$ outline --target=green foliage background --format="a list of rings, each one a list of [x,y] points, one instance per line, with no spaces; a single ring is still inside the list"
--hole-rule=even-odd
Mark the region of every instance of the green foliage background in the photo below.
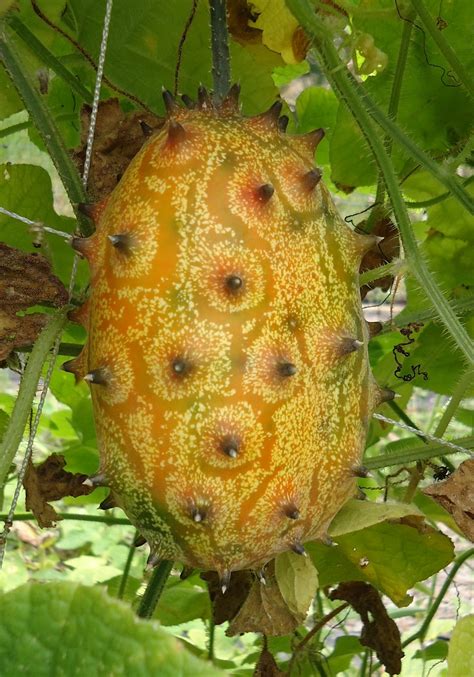
[[[106,494],[99,489],[87,497],[64,500],[60,508],[67,518],[55,528],[42,533],[30,522],[16,521],[0,576],[0,666],[4,675],[16,675],[20,665],[36,675],[64,674],[197,675],[219,674],[252,675],[263,644],[260,636],[253,633],[231,639],[211,623],[211,608],[205,583],[195,574],[184,582],[171,575],[154,616],[155,622],[135,621],[133,614],[144,588],[145,547],[135,551],[126,580],[122,576],[131,555],[134,532],[118,509],[107,522],[96,507]],[[400,619],[408,642],[433,608],[445,567],[466,554],[468,545],[451,516],[419,491],[433,479],[433,467],[424,467],[425,476],[407,504],[383,504],[383,489],[388,475],[405,464],[390,462],[389,455],[402,454],[411,469],[424,445],[412,435],[372,421],[365,462],[377,469],[372,478],[359,481],[369,500],[352,504],[337,517],[331,532],[337,545],[310,544],[308,550],[314,567],[301,574],[286,561],[277,567],[280,588],[288,604],[301,611],[311,590],[311,613],[295,635],[268,639],[268,646],[284,671],[296,646],[313,622],[336,606],[325,597],[323,588],[347,580],[369,581],[383,594],[391,617]],[[355,44],[362,33],[372,35],[375,46],[388,56],[384,70],[359,77],[364,89],[386,113],[391,104],[403,37],[409,32],[396,114],[397,123],[449,176],[460,175],[472,195],[472,99],[424,28],[408,0],[346,0],[337,4],[345,10],[317,15],[335,40],[343,63],[364,64]],[[231,40],[232,77],[241,84],[243,113],[251,115],[266,109],[294,78],[305,74],[306,84],[289,110],[291,133],[303,133],[323,126],[327,135],[318,149],[317,162],[343,213],[356,224],[368,215],[352,216],[372,203],[380,186],[378,170],[362,133],[344,102],[329,88],[315,51],[301,64],[286,64],[279,53],[260,43],[244,44]],[[411,416],[422,429],[435,431],[448,396],[454,395],[460,403],[453,411],[447,435],[473,447],[473,384],[464,377],[469,366],[409,270],[405,270],[405,308],[370,344],[370,356],[376,380],[401,394],[395,410],[386,404],[381,412],[395,418]],[[471,216],[462,204],[395,139],[390,154],[423,258],[471,337],[474,330],[474,232]],[[189,1],[139,0],[133,3],[115,0],[104,74],[113,85],[139,99],[156,114],[163,114],[161,86],[173,89],[179,41],[192,5]],[[43,142],[6,72],[0,67],[0,206],[71,234],[77,221]],[[28,0],[19,0],[3,18],[2,28],[36,89],[40,72],[48,76],[47,92],[40,95],[68,150],[79,145],[80,109],[93,90],[96,72],[72,44],[38,18]],[[88,389],[84,383],[72,388],[70,376],[55,368],[35,448],[36,462],[55,451],[66,457],[70,472],[94,473],[98,454]],[[358,638],[357,614],[351,614],[343,627],[328,636],[318,632],[313,643],[292,663],[292,675],[377,674]],[[443,638],[453,630],[455,618],[469,612],[469,600],[451,598],[448,617],[432,620],[424,635],[407,645],[402,675],[468,675],[458,667],[467,633],[457,628],[447,664],[448,644]],[[44,13],[97,61],[105,3],[94,0],[43,0],[38,3]],[[200,82],[212,88],[207,2],[200,1],[184,46],[179,82],[179,92],[194,96]],[[426,1],[424,5],[433,18],[441,15],[446,25],[441,33],[468,72],[472,72],[471,7],[465,0]],[[397,328],[415,319],[424,322],[406,360],[406,370],[419,363],[430,376],[427,382],[418,377],[408,383],[395,379],[392,348],[403,340]],[[67,284],[73,259],[69,245],[47,234],[41,252],[51,260],[54,272]],[[257,2],[263,38],[294,20],[282,1]],[[25,251],[34,252],[32,237],[24,225],[0,214],[0,240]],[[8,424],[18,387],[14,371],[0,374],[0,438]],[[416,515],[443,529],[424,532],[392,520]],[[100,98],[118,97],[124,111],[134,110],[136,104],[105,83]],[[407,498],[407,472],[390,486],[391,501]],[[62,341],[80,344],[85,337],[77,325],[67,324]],[[8,507],[16,484],[13,470],[4,491],[4,509]],[[66,82],[53,67],[57,61],[70,71],[75,82]],[[76,294],[87,284],[87,266],[80,264]],[[53,58],[47,61],[28,37],[29,30]],[[459,455],[431,461],[456,466],[464,459]],[[208,660],[211,637],[214,668]],[[360,562],[365,556],[371,564],[361,569]],[[49,587],[36,587],[32,582],[49,582]]]

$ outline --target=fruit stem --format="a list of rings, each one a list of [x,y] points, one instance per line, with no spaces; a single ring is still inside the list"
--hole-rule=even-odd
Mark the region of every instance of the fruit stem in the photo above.
[[[428,32],[454,73],[458,81],[465,89],[470,96],[474,99],[474,81],[472,80],[468,71],[464,66],[452,48],[442,35],[441,30],[437,26],[422,0],[411,0],[411,4],[421,20],[425,28]]]
[[[140,603],[137,613],[138,617],[148,619],[152,617],[167,580],[171,572],[173,566],[173,562],[169,560],[162,560],[158,566],[154,569],[151,577]]]
[[[385,182],[404,247],[406,259],[410,272],[417,280],[450,333],[470,364],[474,364],[474,343],[454,313],[448,301],[440,290],[421,255],[399,187],[398,180],[393,166],[371,117],[400,144],[404,146],[456,195],[465,207],[472,209],[472,201],[462,186],[400,131],[396,124],[389,120],[367,95],[363,88],[355,79],[341,60],[330,37],[326,37],[326,30],[322,28],[310,4],[304,0],[286,0],[290,9],[298,20],[313,38],[328,80],[338,97],[346,104],[360,128],[376,160]]]
[[[17,398],[6,430],[0,448],[0,487],[3,487],[21,441],[29,417],[44,363],[58,335],[62,330],[66,321],[66,311],[71,308],[67,306],[52,316],[35,343],[23,374]]]
[[[226,0],[209,0],[210,10],[211,36],[213,85],[214,89],[213,95],[215,104],[219,105],[229,90],[231,77],[230,70],[230,58],[228,40]]]
[[[397,259],[391,262],[366,271],[359,276],[359,284],[361,287],[386,276],[394,276],[399,275],[405,263],[401,259]]]

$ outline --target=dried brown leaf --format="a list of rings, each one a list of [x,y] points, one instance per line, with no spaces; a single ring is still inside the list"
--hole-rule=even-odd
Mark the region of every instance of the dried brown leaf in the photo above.
[[[227,7],[227,19],[228,29],[233,39],[242,44],[253,44],[262,42],[262,31],[251,26],[249,22],[255,21],[258,15],[254,11],[249,3],[245,0],[228,0]]]
[[[52,454],[42,463],[35,467],[30,460],[23,482],[26,494],[26,509],[33,513],[41,527],[50,527],[61,518],[47,501],[58,500],[66,496],[71,496],[75,497],[90,494],[93,488],[82,484],[88,475],[70,473],[64,470],[66,462],[63,456],[58,454]]]
[[[0,243],[0,362],[6,360],[10,353],[16,349],[27,346],[32,344],[48,320],[48,315],[36,313],[20,316],[16,314],[36,304],[43,304],[59,307],[68,302],[68,296],[67,291],[59,279],[52,274],[50,264],[47,259],[35,253],[31,254],[10,247],[4,243]]]
[[[401,646],[401,637],[397,626],[393,620],[389,617],[378,592],[374,587],[367,583],[361,582],[348,582],[339,584],[337,588],[330,593],[330,599],[347,601],[359,614],[363,623],[363,627],[360,639],[361,644],[374,650],[378,658],[390,675],[400,674],[401,668],[401,660],[404,655]]]
[[[130,162],[146,141],[140,122],[144,122],[154,130],[160,129],[164,123],[164,119],[144,111],[140,112],[124,113],[121,109],[118,99],[113,98],[100,102],[98,111],[92,156],[89,184],[89,190],[95,201],[100,201],[109,195],[117,184]],[[75,150],[73,157],[81,173],[84,165],[86,143],[90,123],[91,107],[85,104],[81,111],[81,147]]]
[[[446,480],[432,485],[424,489],[424,493],[432,498],[436,501],[447,511],[452,515],[457,524],[464,534],[470,541],[474,541],[474,458],[463,462],[454,473],[449,476]]]
[[[254,673],[254,677],[282,677],[285,673],[281,671],[278,667],[274,658],[270,651],[265,647],[262,652],[256,665]]]
[[[246,600],[254,580],[253,574],[249,571],[242,571],[233,572],[230,582],[225,594],[222,593],[219,579],[216,573],[211,571],[202,573],[200,577],[208,582],[208,588],[212,607],[214,623],[217,625],[234,618]]]
[[[371,233],[384,239],[376,245],[364,255],[360,265],[360,273],[376,268],[390,262],[400,254],[400,242],[397,228],[389,218],[384,218],[377,222]],[[373,281],[369,284],[361,287],[361,298],[364,299],[368,292],[376,287],[380,287],[383,291],[387,291],[390,287],[393,280],[393,276],[388,275]],[[363,223],[360,226],[363,232]]]
[[[285,635],[293,632],[304,620],[305,616],[301,614],[294,614],[288,607],[282,596],[275,578],[273,561],[265,568],[266,585],[255,579],[245,601],[227,629],[226,634],[230,636],[246,632],[259,632],[271,636]]]

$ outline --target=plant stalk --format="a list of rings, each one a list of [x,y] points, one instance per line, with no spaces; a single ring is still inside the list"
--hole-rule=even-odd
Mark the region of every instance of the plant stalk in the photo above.
[[[33,400],[35,396],[44,363],[58,335],[62,330],[66,321],[66,313],[69,306],[54,314],[39,336],[33,348],[23,375],[19,391],[8,426],[0,447],[0,487],[4,486],[10,468],[22,439],[27,422],[30,415]]]
[[[11,27],[24,42],[27,46],[39,59],[44,64],[65,81],[77,95],[87,103],[92,105],[93,97],[91,92],[85,88],[77,77],[70,71],[44,46],[21,20],[13,13],[7,16],[7,21]]]
[[[226,0],[209,0],[210,10],[211,34],[212,66],[212,70],[214,93],[213,91],[215,105],[219,105],[229,90],[231,78],[230,69],[230,56],[229,51],[226,6]]]
[[[142,598],[136,614],[141,618],[151,619],[157,605],[173,566],[173,562],[169,560],[162,560],[158,566],[154,569],[148,585]]]
[[[125,518],[116,518],[105,515],[104,516],[96,515],[98,516],[78,513],[58,513],[58,519],[82,521],[94,522],[98,522],[110,525],[110,526],[121,525],[132,526],[129,520]],[[35,521],[35,516],[31,513],[16,513],[13,517],[13,521]],[[0,520],[4,520],[8,517],[8,513],[0,513]]]
[[[6,27],[4,27],[0,36],[0,57],[42,139],[58,172],[73,207],[77,209],[77,204],[86,202],[86,195],[80,177],[63,142],[57,127],[55,123],[50,116],[43,101],[35,88],[31,79],[27,74],[13,43],[8,34]],[[81,229],[85,234],[89,234],[90,228],[83,217],[79,213],[78,218]]]
[[[364,458],[364,466],[371,470],[379,469],[399,465],[407,465],[413,462],[427,460],[460,452],[444,445],[413,445],[402,451],[396,453],[384,454],[369,458]],[[470,436],[453,440],[453,443],[468,450],[474,449],[474,436]]]

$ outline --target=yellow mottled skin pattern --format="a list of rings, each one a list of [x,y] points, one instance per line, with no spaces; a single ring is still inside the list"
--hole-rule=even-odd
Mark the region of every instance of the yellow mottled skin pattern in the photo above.
[[[148,541],[154,555],[221,573],[259,567],[279,553],[324,535],[330,520],[355,490],[353,467],[361,461],[368,419],[380,398],[368,367],[367,332],[359,295],[358,270],[361,257],[373,240],[355,234],[340,218],[323,183],[308,187],[304,177],[313,167],[313,151],[307,139],[283,135],[271,115],[244,119],[233,109],[206,107],[194,110],[174,110],[172,118],[142,148],[99,213],[96,233],[80,245],[91,265],[91,296],[81,318],[89,332],[88,344],[73,368],[79,376],[100,371],[102,382],[91,383],[101,460],[100,472],[105,474],[114,498]],[[109,236],[126,235],[127,248],[115,247]],[[271,185],[274,193],[262,196],[261,185]],[[348,348],[354,338],[364,343],[357,350]]]

